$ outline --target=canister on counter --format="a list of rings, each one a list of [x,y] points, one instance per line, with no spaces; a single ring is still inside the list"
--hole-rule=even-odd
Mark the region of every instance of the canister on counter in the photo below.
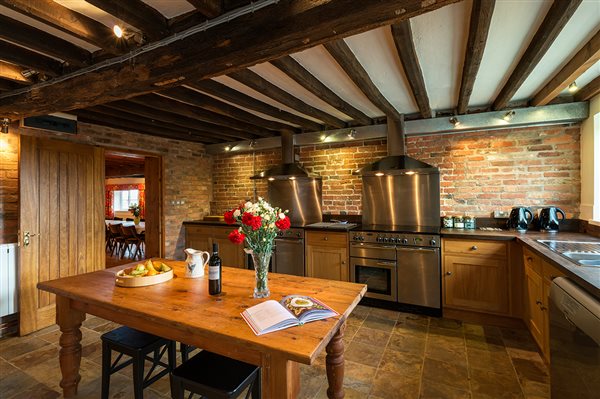
[[[454,224],[454,228],[462,229],[465,227],[464,222],[463,216],[454,216],[453,220]]]
[[[476,221],[474,216],[466,215],[464,218],[464,228],[467,229],[475,229],[476,227]]]
[[[454,226],[454,221],[452,216],[444,216],[443,221],[443,227],[446,228],[453,228]]]

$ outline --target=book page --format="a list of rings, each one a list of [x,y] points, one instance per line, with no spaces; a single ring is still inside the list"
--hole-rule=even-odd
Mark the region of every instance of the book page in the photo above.
[[[297,320],[278,302],[274,300],[268,300],[257,305],[251,307],[245,310],[242,315],[251,325],[255,329],[255,333],[259,334],[268,330],[272,327],[283,324],[287,325],[286,321],[290,321],[294,324],[298,324]]]
[[[301,324],[312,321],[319,320],[338,315],[339,314],[328,306],[314,298],[300,295],[289,295],[282,299],[280,303],[295,317],[299,320]]]

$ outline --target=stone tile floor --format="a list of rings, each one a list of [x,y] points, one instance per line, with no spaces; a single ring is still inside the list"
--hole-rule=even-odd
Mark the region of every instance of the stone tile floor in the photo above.
[[[345,393],[347,399],[360,398],[381,399],[408,398],[549,398],[549,373],[528,331],[470,324],[450,319],[442,319],[359,306],[349,318],[344,340],[346,345]],[[56,325],[25,337],[13,337],[0,340],[0,397],[4,399],[15,398],[51,399],[61,397],[59,385],[58,344],[59,334]],[[99,398],[101,382],[101,352],[100,335],[119,325],[89,315],[82,328],[82,357],[78,398]],[[326,398],[327,385],[324,354],[311,366],[301,365],[301,391],[299,397],[303,399]],[[131,371],[131,365],[111,377],[111,398],[133,398]],[[171,393],[167,376],[145,390],[145,399],[169,398]]]

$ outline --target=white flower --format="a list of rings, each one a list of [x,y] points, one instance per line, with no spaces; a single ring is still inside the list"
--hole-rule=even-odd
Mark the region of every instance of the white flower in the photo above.
[[[253,205],[253,203],[249,201],[245,203],[244,206],[247,209],[251,208]]]
[[[271,228],[274,228],[276,226],[274,225],[276,224],[273,223],[269,224],[270,229]]]
[[[237,218],[238,217],[240,216],[241,212],[239,209],[237,209],[233,212],[233,216]]]
[[[278,215],[280,219],[284,219],[285,218],[285,214],[283,213],[279,213],[279,215]]]
[[[270,221],[271,216],[268,214],[267,214],[263,216],[263,219],[268,221],[269,219]]]

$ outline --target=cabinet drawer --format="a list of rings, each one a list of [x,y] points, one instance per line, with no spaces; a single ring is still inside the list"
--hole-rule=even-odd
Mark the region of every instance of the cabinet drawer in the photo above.
[[[306,241],[307,245],[331,246],[340,247],[348,247],[348,237],[347,233],[332,232],[318,231],[306,231]]]
[[[449,240],[447,239],[442,242],[444,242],[444,252],[447,253],[481,255],[490,256],[505,257],[507,253],[507,247],[505,242],[485,241],[461,240]]]
[[[525,267],[527,267],[531,269],[537,273],[541,275],[542,273],[542,262],[539,256],[538,256],[528,249],[527,248],[523,248],[523,260]]]

